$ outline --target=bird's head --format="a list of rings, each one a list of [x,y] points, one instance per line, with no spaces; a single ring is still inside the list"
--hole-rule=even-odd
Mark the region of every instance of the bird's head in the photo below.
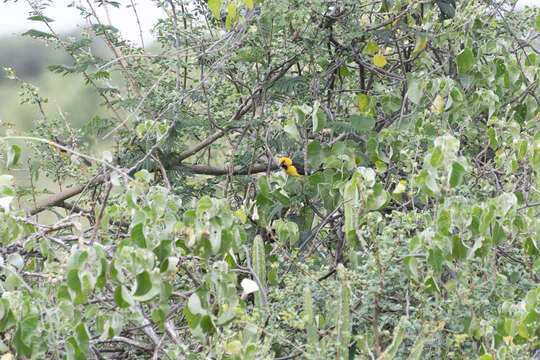
[[[285,157],[281,157],[278,162],[279,162],[281,168],[286,169],[290,166],[292,165],[292,160],[289,158]]]

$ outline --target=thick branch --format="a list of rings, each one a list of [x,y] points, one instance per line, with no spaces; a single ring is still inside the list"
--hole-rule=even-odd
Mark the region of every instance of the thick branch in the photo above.
[[[97,176],[92,179],[87,183],[82,185],[75,185],[59,193],[50,196],[25,209],[26,212],[30,215],[34,215],[42,211],[46,210],[47,207],[59,205],[64,206],[63,202],[68,199],[80,193],[85,189],[102,183],[106,180],[107,176],[106,174]]]
[[[229,167],[225,166],[221,167],[216,167],[203,165],[189,164],[181,163],[180,165],[188,169],[192,172],[196,174],[213,175],[217,176],[221,175],[225,175],[229,173]],[[241,166],[236,166],[233,171],[234,175],[244,175],[257,173],[266,172],[268,168],[268,164],[257,164],[252,167],[250,172],[249,167]],[[279,167],[272,165],[270,169],[275,171]]]
[[[206,138],[206,139],[193,147],[192,148],[185,151],[176,157],[173,161],[176,162],[180,162],[185,159],[197,153],[197,152],[211,144],[225,134],[225,130],[220,130],[215,133]]]

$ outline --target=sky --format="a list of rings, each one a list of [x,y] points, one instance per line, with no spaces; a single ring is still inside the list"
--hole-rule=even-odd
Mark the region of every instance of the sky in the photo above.
[[[149,43],[152,38],[150,30],[159,18],[164,17],[164,10],[157,8],[152,0],[115,0],[122,5],[118,9],[108,5],[108,11],[112,24],[119,29],[123,37],[140,45],[141,41],[139,28],[131,4],[133,2],[139,18],[145,44]],[[14,1],[10,0],[6,3],[0,0],[0,36],[19,34],[30,29],[47,30],[45,24],[35,21],[27,20],[32,9],[25,0]],[[72,3],[87,5],[86,0],[54,0],[53,5],[44,10],[44,15],[55,20],[51,25],[55,31],[60,33],[70,31],[77,27],[83,27],[84,23],[79,11],[74,7],[67,7]],[[102,22],[108,23],[104,9],[96,5],[94,0],[90,1]]]
[[[160,17],[164,16],[164,10],[156,8],[152,0],[115,0],[121,4],[120,8],[108,7],[112,24],[119,29],[124,38],[141,45],[140,33],[133,10],[130,6],[133,1],[140,21],[145,44],[149,43],[152,38],[150,30]],[[0,0],[0,36],[19,34],[29,29],[46,30],[45,25],[40,22],[27,20],[30,9],[27,1],[21,0],[17,1],[13,0]],[[83,26],[79,12],[76,8],[67,6],[73,2],[86,4],[86,0],[54,0],[53,5],[45,10],[44,14],[56,21],[52,25],[54,30],[58,32],[67,32],[78,26]],[[538,5],[540,0],[519,0],[519,6],[532,5]],[[107,19],[103,8],[93,5],[103,22]]]

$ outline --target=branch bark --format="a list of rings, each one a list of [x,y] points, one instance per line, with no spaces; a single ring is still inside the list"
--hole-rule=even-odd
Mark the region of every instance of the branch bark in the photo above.
[[[181,163],[180,165],[188,169],[195,174],[214,175],[216,176],[228,174],[230,169],[228,166],[218,167],[203,165],[189,164]],[[269,164],[256,164],[252,168],[241,166],[236,166],[233,171],[234,175],[245,175],[257,173],[266,172],[269,167]],[[274,170],[278,169],[277,165],[270,165],[270,170]]]
[[[34,215],[45,210],[48,207],[58,205],[63,205],[64,201],[80,193],[86,189],[90,187],[98,185],[102,183],[107,179],[108,175],[106,174],[96,176],[87,183],[82,185],[75,185],[59,193],[50,196],[44,199],[37,202],[36,204],[26,208],[24,211],[30,215]]]

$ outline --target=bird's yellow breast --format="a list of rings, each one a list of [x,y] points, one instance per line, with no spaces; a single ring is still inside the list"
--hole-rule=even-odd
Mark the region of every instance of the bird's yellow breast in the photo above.
[[[279,162],[280,166],[284,171],[286,174],[295,176],[296,178],[300,178],[300,176],[296,168],[292,163],[292,159],[285,157],[281,157],[278,162]]]

